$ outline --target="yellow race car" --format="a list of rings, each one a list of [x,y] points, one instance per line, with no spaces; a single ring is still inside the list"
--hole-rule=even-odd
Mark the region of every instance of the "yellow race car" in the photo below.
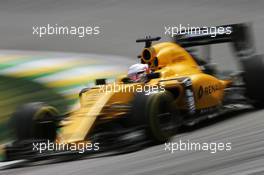
[[[236,104],[249,104],[255,107],[262,107],[264,97],[263,86],[264,65],[262,57],[255,54],[251,39],[248,24],[234,24],[220,27],[229,27],[232,33],[219,32],[213,37],[209,34],[189,34],[177,35],[172,42],[163,42],[151,45],[153,41],[158,41],[160,37],[153,38],[149,37],[137,40],[137,42],[144,42],[145,46],[139,57],[140,63],[133,67],[142,68],[142,71],[135,72],[131,71],[126,75],[120,77],[113,83],[109,83],[104,79],[98,79],[94,87],[83,89],[80,93],[80,108],[63,115],[59,114],[56,109],[41,102],[26,104],[18,108],[11,119],[11,125],[17,139],[10,145],[6,146],[6,160],[33,157],[42,147],[42,152],[50,155],[61,152],[72,151],[68,146],[66,150],[54,150],[57,144],[72,145],[83,145],[77,149],[77,152],[89,143],[89,151],[93,152],[135,144],[143,140],[147,140],[156,143],[164,143],[177,133],[179,128],[186,125],[193,125],[201,121],[231,110],[237,110]],[[203,60],[193,55],[188,49],[190,47],[215,44],[226,42],[231,42],[236,58],[242,67],[242,71],[238,73],[221,73],[216,70],[209,60]],[[53,143],[53,152],[39,143]],[[25,151],[28,145],[31,151]]]

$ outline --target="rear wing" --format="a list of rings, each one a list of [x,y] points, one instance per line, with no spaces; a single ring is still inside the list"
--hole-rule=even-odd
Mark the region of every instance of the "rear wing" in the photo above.
[[[175,42],[183,47],[190,47],[204,45],[208,45],[222,43],[231,43],[234,50],[237,56],[241,58],[246,56],[247,57],[253,55],[255,52],[255,48],[251,29],[250,24],[246,23],[242,23],[238,24],[234,24],[218,26],[214,27],[214,32],[197,32],[197,28],[193,28],[192,30],[188,30],[187,34],[178,34],[173,37],[174,42]],[[212,27],[203,27],[202,30],[205,31],[210,31]],[[179,32],[184,33],[184,31]]]

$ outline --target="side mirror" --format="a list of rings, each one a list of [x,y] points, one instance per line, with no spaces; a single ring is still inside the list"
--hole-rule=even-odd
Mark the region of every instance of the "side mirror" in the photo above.
[[[153,79],[160,78],[160,72],[155,72],[153,73],[147,74],[147,78],[149,79]]]
[[[96,79],[95,81],[95,85],[105,85],[106,83],[106,79],[104,78],[102,79]]]

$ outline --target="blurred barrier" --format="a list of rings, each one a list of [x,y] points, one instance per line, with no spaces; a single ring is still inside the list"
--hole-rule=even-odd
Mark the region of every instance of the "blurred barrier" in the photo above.
[[[60,112],[64,113],[72,106],[75,104],[78,97],[78,93],[82,88],[93,85],[96,78],[107,78],[113,80],[117,76],[124,73],[129,63],[128,59],[115,56],[102,56],[87,54],[72,54],[46,52],[5,51],[0,51],[0,144],[10,139],[12,134],[8,128],[8,119],[19,105],[29,102],[36,101],[43,101],[58,108]]]

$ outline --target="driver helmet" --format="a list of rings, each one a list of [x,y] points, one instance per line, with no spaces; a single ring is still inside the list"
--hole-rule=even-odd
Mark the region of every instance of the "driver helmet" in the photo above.
[[[147,81],[147,75],[150,71],[148,64],[135,64],[131,66],[130,66],[128,70],[128,78],[129,78],[131,82],[143,82]]]

